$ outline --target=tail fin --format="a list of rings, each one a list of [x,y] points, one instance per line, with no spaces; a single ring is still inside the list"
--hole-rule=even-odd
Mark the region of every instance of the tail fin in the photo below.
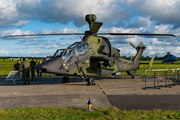
[[[146,46],[142,43],[142,40],[138,45],[136,48],[131,42],[130,45],[137,50],[137,52],[135,56],[133,62],[134,60],[134,63],[132,67],[132,69],[138,69],[138,66],[142,55],[145,50]]]
[[[149,63],[149,67],[152,67],[154,61],[154,57],[153,55]]]

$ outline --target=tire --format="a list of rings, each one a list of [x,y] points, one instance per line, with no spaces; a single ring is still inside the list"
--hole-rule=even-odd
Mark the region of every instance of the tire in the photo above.
[[[94,78],[88,78],[87,82],[89,83],[86,85],[93,86],[91,85],[96,85],[95,82]]]
[[[64,76],[63,79],[63,83],[69,83],[70,81],[69,82],[69,77],[68,76]]]

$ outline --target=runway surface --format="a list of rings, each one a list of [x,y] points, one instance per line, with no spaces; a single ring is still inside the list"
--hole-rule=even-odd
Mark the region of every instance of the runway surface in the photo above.
[[[62,106],[77,107],[87,107],[87,103],[90,96],[91,97],[92,107],[99,107],[103,106],[107,107],[111,106],[115,106],[121,109],[134,110],[151,110],[155,109],[170,110],[180,110],[180,85],[172,86],[172,88],[161,87],[161,89],[153,89],[154,84],[152,80],[147,81],[147,86],[151,88],[146,90],[144,89],[145,83],[142,78],[130,79],[129,77],[125,78],[117,77],[96,77],[96,86],[86,86],[85,82],[78,78],[71,78],[71,83],[66,84],[62,84],[62,79],[55,79],[49,78],[43,79],[36,81],[31,82],[31,85],[22,85],[21,86],[22,82],[18,82],[15,86],[11,81],[5,82],[3,78],[0,78],[0,109],[23,107],[51,106],[58,107]],[[160,84],[162,87],[164,84],[164,80]]]

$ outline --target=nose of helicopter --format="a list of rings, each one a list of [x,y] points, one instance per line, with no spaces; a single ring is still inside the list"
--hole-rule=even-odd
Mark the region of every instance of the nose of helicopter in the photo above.
[[[61,66],[64,62],[63,59],[59,58],[51,58],[51,59],[47,61],[42,63],[43,64],[37,64],[39,65],[35,66],[35,69],[37,69],[37,72],[49,73],[53,73],[58,74],[63,72],[61,68]]]

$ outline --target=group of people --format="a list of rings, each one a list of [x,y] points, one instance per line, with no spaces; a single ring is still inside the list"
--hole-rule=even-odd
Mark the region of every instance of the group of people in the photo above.
[[[30,65],[29,64],[26,60],[27,59],[23,58],[23,61],[20,65],[20,60],[16,61],[18,62],[14,64],[13,71],[16,70],[14,71],[18,71],[22,70],[23,74],[23,85],[24,85],[28,84],[26,83],[26,78],[28,82],[28,83],[29,85],[30,83],[30,70],[31,72],[31,79],[32,77],[31,81],[36,81],[35,73],[35,69],[36,63],[34,60],[34,58],[32,58],[32,62],[31,60]],[[37,78],[41,78],[42,77],[42,73],[39,73],[37,70]],[[18,72],[15,77],[19,77],[20,73],[21,72]],[[38,64],[41,64],[41,60],[40,59]]]

